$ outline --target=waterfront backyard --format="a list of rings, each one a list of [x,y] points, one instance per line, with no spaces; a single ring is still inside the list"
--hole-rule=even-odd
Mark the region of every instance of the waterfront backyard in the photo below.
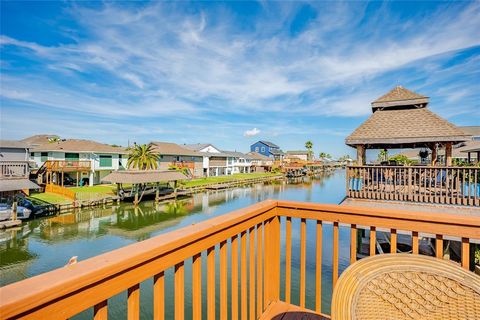
[[[79,261],[140,241],[249,206],[265,199],[277,199],[338,204],[345,196],[345,177],[343,169],[332,173],[319,176],[311,180],[307,178],[289,183],[282,181],[218,191],[211,191],[195,194],[190,198],[180,201],[155,205],[153,201],[142,202],[136,210],[129,202],[118,205],[83,209],[74,213],[29,221],[19,230],[1,231],[0,269],[2,274],[0,285],[4,285],[43,273],[64,266],[72,256],[78,256]],[[332,242],[324,241],[325,258],[324,263],[323,309],[326,313],[330,309],[331,283],[331,260]],[[298,301],[298,281],[299,255],[299,234],[292,235],[292,302]],[[126,315],[125,304],[126,294],[120,294],[109,301],[109,314],[114,319],[122,318]],[[151,314],[152,293],[151,286],[146,285],[141,288],[142,317],[149,318]],[[349,232],[340,227],[340,237],[344,240],[340,252],[340,269],[342,270],[348,265],[349,249],[348,242]],[[167,294],[166,307],[166,319],[173,318],[173,295]],[[165,292],[173,292],[173,274],[167,272]],[[315,261],[307,259],[307,277],[314,277],[315,269]],[[307,238],[307,245],[309,256],[313,254],[315,238]],[[307,296],[314,296],[315,286],[310,280],[307,284]],[[190,310],[191,292],[186,291],[186,310]],[[315,223],[307,223],[307,233],[314,233]],[[91,310],[74,318],[83,319],[91,317]],[[326,239],[331,235],[332,226],[325,225]],[[313,307],[314,301],[307,298],[307,306]],[[190,272],[190,266],[186,265],[186,275]],[[298,225],[294,222],[294,229]],[[189,281],[187,276],[184,281]]]

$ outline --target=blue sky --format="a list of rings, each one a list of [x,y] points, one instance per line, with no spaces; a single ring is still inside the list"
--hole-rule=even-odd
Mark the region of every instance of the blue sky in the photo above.
[[[371,114],[370,102],[398,84],[431,97],[430,109],[458,125],[480,125],[480,2],[224,2],[9,2],[1,1],[1,138],[18,139],[34,134],[53,133],[66,138],[83,138],[125,145],[129,142],[169,141],[181,143],[210,142],[224,149],[247,151],[250,144],[259,139],[274,141],[285,150],[302,149],[306,140],[313,140],[315,152],[326,151],[338,156],[354,150],[344,145],[344,138]]]

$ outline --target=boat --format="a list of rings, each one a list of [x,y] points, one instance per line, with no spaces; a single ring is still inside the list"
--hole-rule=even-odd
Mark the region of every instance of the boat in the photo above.
[[[8,220],[11,219],[12,209],[11,205],[5,204],[0,204],[0,221]],[[17,209],[17,219],[23,220],[29,218],[32,212],[32,210],[22,206],[18,206]]]

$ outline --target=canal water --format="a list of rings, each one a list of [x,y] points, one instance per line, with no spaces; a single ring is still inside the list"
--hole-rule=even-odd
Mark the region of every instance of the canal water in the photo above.
[[[282,181],[218,191],[212,191],[196,194],[189,198],[169,203],[156,205],[152,202],[143,202],[136,211],[131,204],[126,203],[118,205],[83,209],[78,212],[29,221],[19,230],[0,231],[0,286],[19,281],[64,266],[72,256],[77,256],[79,261],[186,226],[245,207],[266,199],[277,199],[336,204],[342,201],[345,195],[345,173],[342,169],[330,173],[325,173],[313,178],[306,178],[294,181]],[[327,224],[323,227],[322,295],[322,312],[329,314],[330,308],[332,268],[332,226]],[[310,220],[307,224],[307,264],[306,307],[314,310],[315,284],[315,222]],[[291,299],[292,303],[299,303],[299,267],[300,229],[299,222],[294,219],[292,225],[292,284]],[[152,318],[152,281],[148,280],[141,284],[141,319],[148,319]],[[109,316],[113,319],[126,319],[126,292],[109,299]],[[349,230],[340,227],[340,272],[348,266],[349,250]],[[166,319],[173,318],[173,272],[169,269],[166,273]],[[185,267],[185,310],[187,320],[191,312],[191,292],[189,291],[191,279],[191,262],[187,261]],[[87,310],[73,319],[87,319],[92,317],[92,310]],[[282,279],[285,271],[284,262],[284,250],[282,250]],[[206,288],[204,284],[202,297],[206,300]],[[206,264],[201,270],[206,271]],[[280,295],[284,296],[283,288]],[[286,245],[283,238],[282,245]]]

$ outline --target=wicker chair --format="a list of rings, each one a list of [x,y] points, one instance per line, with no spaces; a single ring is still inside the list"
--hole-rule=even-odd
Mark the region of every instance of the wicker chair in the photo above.
[[[339,279],[333,294],[331,314],[333,320],[360,319],[372,320],[381,319],[426,319],[430,320],[449,319],[480,319],[480,276],[474,274],[451,262],[425,256],[406,254],[383,254],[360,260],[346,269]]]

